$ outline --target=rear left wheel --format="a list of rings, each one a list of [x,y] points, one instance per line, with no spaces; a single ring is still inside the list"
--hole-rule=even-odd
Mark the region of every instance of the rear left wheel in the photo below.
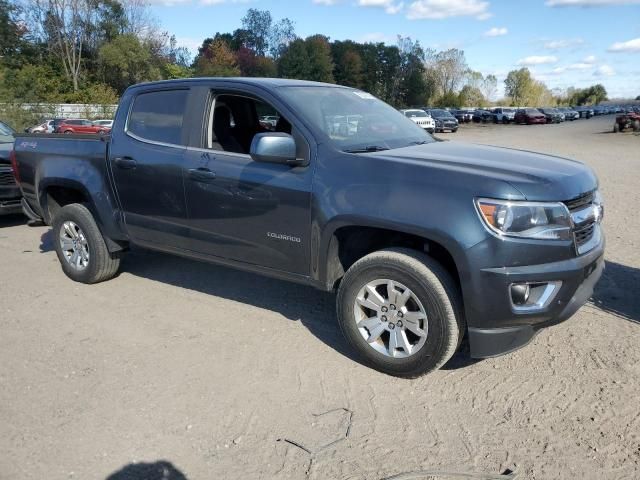
[[[90,211],[83,204],[70,204],[62,208],[56,215],[52,226],[54,235],[55,249],[62,268],[65,274],[74,281],[90,284],[96,283],[110,279],[117,273],[120,262],[120,258],[110,253],[99,229]]]

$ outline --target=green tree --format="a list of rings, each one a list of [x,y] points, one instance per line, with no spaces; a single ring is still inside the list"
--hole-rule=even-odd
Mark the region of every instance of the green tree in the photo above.
[[[108,85],[118,92],[122,93],[130,85],[144,81],[157,80],[161,78],[161,72],[154,63],[151,53],[148,47],[132,34],[119,35],[111,42],[105,44],[100,48],[98,57],[103,77]]]
[[[349,50],[344,53],[340,59],[341,68],[340,69],[341,79],[340,84],[356,88],[360,88],[362,83],[362,61],[360,55],[355,50]]]
[[[66,93],[68,84],[63,76],[51,66],[46,64],[38,65],[27,64],[19,68],[3,68],[0,77],[0,100],[12,102],[16,101],[28,103],[52,102],[54,103],[62,101]]]
[[[289,45],[280,58],[278,64],[278,71],[280,76],[284,78],[299,79],[308,79],[310,76],[309,54],[308,54],[305,41],[301,39],[296,39]]]
[[[452,91],[444,94],[437,98],[435,102],[435,106],[442,108],[449,107],[458,108],[462,106],[460,98],[460,95],[456,94],[456,93]]]
[[[258,56],[264,56],[268,51],[270,36],[272,32],[272,26],[273,20],[270,12],[266,10],[261,10],[250,8],[242,19],[242,26],[246,33],[246,41],[245,46],[253,50]]]
[[[409,37],[404,37],[398,36],[397,48],[400,61],[396,68],[396,72],[394,76],[394,91],[391,100],[394,105],[399,106],[424,105],[432,93],[429,91],[431,86],[427,81],[424,68],[425,54],[418,41],[414,41]]]
[[[217,76],[221,77],[236,76],[240,75],[240,70],[237,65],[236,59],[234,54],[225,42],[219,39],[212,42],[198,57],[195,64],[195,73],[199,76]]]
[[[356,88],[363,88],[364,77],[363,76],[363,61],[360,52],[359,44],[350,40],[345,41],[335,41],[331,43],[331,52],[334,65],[334,69],[333,73],[335,81],[339,84]]]
[[[526,106],[526,99],[530,98],[532,90],[534,86],[534,81],[528,68],[525,67],[518,70],[513,70],[509,72],[504,82],[506,95],[511,98],[512,105],[519,106]]]
[[[425,53],[426,74],[431,80],[435,86],[439,95],[446,95],[456,92],[464,80],[468,70],[464,51],[457,49],[450,49],[445,51],[437,52],[432,49],[428,49]]]
[[[328,38],[322,35],[315,35],[305,39],[305,45],[307,52],[309,64],[308,80],[331,83],[336,83],[333,74],[333,66],[330,47]]]
[[[469,85],[465,85],[461,90],[459,94],[459,102],[460,106],[477,107],[484,107],[487,103],[485,98],[480,88]]]
[[[5,0],[0,0],[0,54],[3,59],[14,56],[18,53],[23,42],[23,29],[19,23],[19,11],[18,6]]]

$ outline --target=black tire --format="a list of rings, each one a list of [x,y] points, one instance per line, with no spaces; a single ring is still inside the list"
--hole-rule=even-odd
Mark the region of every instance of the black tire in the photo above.
[[[457,349],[464,334],[464,323],[461,298],[458,287],[447,271],[435,260],[420,252],[408,249],[395,248],[378,251],[366,256],[355,263],[346,273],[340,285],[337,300],[337,314],[340,327],[346,339],[369,366],[384,373],[399,377],[414,378],[438,369],[450,359]],[[424,345],[414,354],[404,358],[394,358],[374,350],[362,336],[356,324],[354,306],[359,291],[368,283],[379,279],[387,279],[402,283],[413,292],[423,305],[427,315],[427,335]]]
[[[451,132],[452,133],[456,133],[458,131],[457,127],[456,129],[452,129]]]
[[[120,261],[119,257],[109,252],[103,237],[90,211],[83,204],[71,204],[65,206],[57,212],[52,225],[55,250],[64,273],[74,281],[89,284],[101,282],[113,278],[119,269]],[[60,234],[65,221],[73,221],[82,231],[87,241],[89,252],[89,260],[87,266],[82,269],[76,269],[67,260],[63,252],[60,239]]]

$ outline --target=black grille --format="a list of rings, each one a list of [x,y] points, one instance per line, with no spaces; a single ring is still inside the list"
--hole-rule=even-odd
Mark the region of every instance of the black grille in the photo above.
[[[11,169],[1,168],[0,166],[0,185],[5,186],[11,186],[16,185],[16,183]]]
[[[573,212],[574,211],[579,210],[592,203],[593,202],[594,192],[590,192],[577,198],[564,202],[568,209]]]
[[[589,221],[588,223],[584,223],[576,226],[574,233],[576,247],[580,252],[579,248],[588,243],[592,238],[594,234],[596,226],[595,221]],[[564,202],[571,213],[581,210],[593,203],[594,196],[594,192],[591,192],[574,199]]]
[[[587,243],[592,237],[594,233],[595,227],[595,223],[590,223],[590,224],[575,230],[574,234],[577,247],[580,247]]]

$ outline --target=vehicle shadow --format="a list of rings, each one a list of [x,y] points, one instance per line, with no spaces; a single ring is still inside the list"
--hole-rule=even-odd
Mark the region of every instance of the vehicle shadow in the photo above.
[[[156,252],[135,249],[123,257],[121,271],[147,279],[254,306],[279,313],[291,321],[300,321],[314,336],[337,352],[355,362],[364,365],[362,361],[348,344],[340,331],[335,312],[335,294],[316,290],[311,287],[270,278],[221,266],[214,265]],[[448,370],[462,368],[477,362],[468,360],[468,354],[463,350],[452,358],[446,366]]]
[[[50,252],[54,250],[53,237],[53,233],[52,229],[47,229],[41,236],[40,240],[41,242],[39,247],[41,253]]]
[[[180,257],[136,248],[123,257],[120,271],[159,282],[276,312],[291,321],[299,321],[316,337],[339,353],[355,362],[362,363],[352,351],[341,334],[335,314],[335,295],[317,290],[310,287],[221,266],[209,264]]]
[[[10,215],[4,215],[0,216],[0,228],[17,226],[26,224],[28,219],[24,215],[20,214],[12,214]]]
[[[187,477],[171,463],[167,461],[161,460],[151,463],[135,463],[129,464],[108,476],[105,480],[187,480]]]
[[[640,269],[635,268],[609,261],[606,261],[604,273],[596,286],[591,300],[594,306],[601,309],[606,312],[612,313],[627,320],[640,324],[640,297],[636,286],[640,285]]]

